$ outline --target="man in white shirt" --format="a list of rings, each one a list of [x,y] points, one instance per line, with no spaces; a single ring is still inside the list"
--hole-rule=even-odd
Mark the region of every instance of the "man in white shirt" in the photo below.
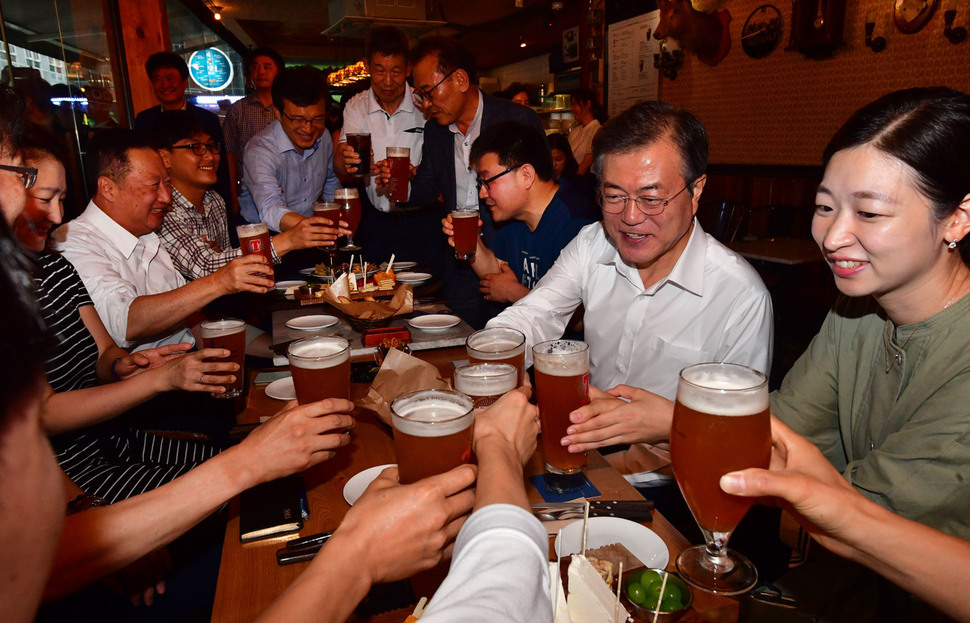
[[[690,113],[661,102],[647,102],[635,105],[605,125],[594,142],[594,171],[601,182],[600,202],[604,221],[585,227],[531,292],[488,324],[518,328],[527,336],[528,346],[560,337],[571,315],[581,303],[585,308],[585,338],[590,346],[591,383],[610,392],[592,391],[592,403],[571,414],[572,425],[562,443],[577,452],[613,444],[667,440],[679,371],[689,364],[708,361],[730,361],[766,371],[770,368],[772,341],[771,297],[750,264],[703,232],[694,217],[706,181],[707,137],[703,124]]]
[[[56,231],[55,246],[77,269],[110,335],[121,348],[136,350],[184,342],[195,343],[189,328],[193,315],[220,296],[242,291],[264,293],[274,286],[274,281],[260,273],[272,273],[272,266],[260,255],[241,256],[209,275],[188,283],[177,271],[155,232],[171,206],[170,179],[159,154],[143,136],[127,130],[104,132],[94,150],[97,155],[98,171],[97,193],[82,214]]]

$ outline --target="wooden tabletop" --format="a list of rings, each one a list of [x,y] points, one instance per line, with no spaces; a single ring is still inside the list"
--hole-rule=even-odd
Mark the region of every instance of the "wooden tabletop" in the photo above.
[[[307,563],[281,567],[276,564],[275,551],[297,535],[245,544],[239,542],[239,504],[237,498],[230,504],[230,516],[225,537],[212,621],[222,623],[253,621],[303,570]],[[350,507],[343,499],[343,487],[352,476],[369,467],[396,462],[390,429],[378,420],[373,412],[358,408],[354,414],[358,422],[352,433],[353,441],[334,458],[305,472],[304,476],[311,514],[299,536],[336,529]],[[638,492],[596,452],[590,452],[590,464],[585,473],[605,499],[642,499]],[[694,591],[694,611],[681,621],[688,623],[707,621],[714,623],[737,621],[738,602],[727,598]],[[251,386],[246,411],[239,418],[241,423],[260,421],[258,417],[275,413],[284,404],[265,396],[264,386]],[[669,569],[673,569],[675,556],[690,544],[656,511],[653,522],[645,524],[662,538],[670,551]],[[451,360],[465,358],[465,349],[454,348],[420,353],[421,358],[439,367],[443,377],[451,377]],[[411,610],[407,608],[363,620],[379,623],[400,623]],[[527,476],[544,472],[542,459],[538,451],[526,469]],[[532,502],[542,501],[539,493],[527,482],[527,489]],[[365,393],[366,385],[353,384],[352,393],[356,399]],[[426,589],[415,583],[415,592],[430,597]]]
[[[769,238],[749,241],[737,241],[729,243],[728,247],[746,258],[787,265],[795,265],[821,261],[824,259],[818,246],[814,241],[789,238]]]

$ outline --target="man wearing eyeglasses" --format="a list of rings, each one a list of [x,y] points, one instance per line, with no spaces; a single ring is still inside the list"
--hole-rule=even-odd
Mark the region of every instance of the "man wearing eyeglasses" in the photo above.
[[[765,372],[770,368],[772,345],[772,312],[770,296],[756,271],[742,258],[703,232],[694,218],[706,180],[708,145],[705,128],[693,114],[661,102],[645,102],[631,107],[606,124],[593,141],[593,169],[599,179],[603,221],[586,227],[561,253],[558,260],[532,292],[490,322],[488,326],[511,326],[526,334],[528,346],[560,336],[575,308],[585,306],[585,340],[589,344],[591,384],[608,392],[591,388],[592,403],[571,414],[572,425],[561,442],[573,452],[622,443],[666,441],[670,432],[670,418],[680,370],[691,363],[725,361],[743,364]],[[527,349],[527,363],[531,362],[531,349]]]
[[[27,195],[26,191],[36,182],[37,170],[31,167],[25,167],[21,150],[21,142],[23,133],[24,105],[9,87],[0,84],[0,199],[0,208],[7,223],[12,225],[26,205]]]
[[[176,268],[186,279],[193,280],[212,274],[242,254],[231,242],[226,204],[224,199],[211,190],[223,151],[222,146],[211,138],[194,116],[184,111],[165,112],[152,128],[153,140],[171,177],[172,208],[163,220],[158,233],[163,246],[169,253]],[[285,232],[272,236],[271,247],[274,263],[279,263],[281,257],[293,250],[334,244],[338,234],[327,219],[309,217]]]
[[[248,142],[244,154],[243,186],[239,198],[242,217],[249,222],[265,222],[276,232],[284,232],[296,226],[307,217],[312,217],[314,203],[321,195],[325,201],[333,201],[334,192],[340,185],[333,168],[333,147],[331,137],[325,126],[328,94],[325,77],[319,70],[309,66],[284,68],[274,80],[272,88],[274,106],[280,111],[280,119],[273,122]]]

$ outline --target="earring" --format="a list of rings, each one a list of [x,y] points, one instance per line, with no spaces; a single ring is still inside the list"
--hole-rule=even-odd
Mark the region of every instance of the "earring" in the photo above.
[[[956,250],[955,249],[957,248],[958,242],[957,240],[952,240],[947,246],[950,251]]]

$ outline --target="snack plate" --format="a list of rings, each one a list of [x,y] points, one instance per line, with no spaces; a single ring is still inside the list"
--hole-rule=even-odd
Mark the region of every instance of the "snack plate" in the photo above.
[[[330,275],[324,275],[316,274],[314,267],[301,269],[299,272],[300,274],[328,284],[332,284],[334,280],[334,277]],[[367,278],[370,279],[377,271],[376,266],[374,269],[367,272]],[[358,273],[358,280],[362,276]]]
[[[665,569],[669,561],[669,552],[663,541],[655,532],[640,524],[629,520],[613,517],[592,517],[588,519],[587,548],[592,549],[616,543],[621,543],[648,568]],[[555,541],[555,550],[562,556],[580,553],[582,546],[583,520],[579,519],[565,526]]]
[[[460,323],[460,318],[454,315],[442,314],[429,314],[412,318],[407,322],[414,328],[426,331],[438,331],[448,329],[457,325]]]
[[[292,377],[286,377],[274,381],[266,386],[265,391],[266,395],[273,399],[287,401],[296,399],[295,389]]]
[[[307,281],[303,280],[287,280],[285,281],[278,281],[275,286],[275,290],[284,292],[290,289],[294,289],[304,285],[307,285]]]
[[[385,464],[366,469],[356,474],[348,480],[343,489],[343,496],[346,502],[352,506],[363,493],[366,488],[378,477],[383,470],[389,467],[396,467],[396,464]]]
[[[418,263],[411,261],[396,261],[393,265],[393,269],[396,273],[398,272],[407,271],[416,267]],[[386,270],[387,262],[381,264],[381,270]]]
[[[326,328],[334,325],[338,323],[339,319],[333,316],[327,315],[307,315],[294,318],[286,322],[286,326],[292,329],[306,331],[314,331]]]
[[[418,272],[403,272],[396,274],[396,280],[401,283],[417,285],[424,283],[432,278],[432,275],[428,273]]]

